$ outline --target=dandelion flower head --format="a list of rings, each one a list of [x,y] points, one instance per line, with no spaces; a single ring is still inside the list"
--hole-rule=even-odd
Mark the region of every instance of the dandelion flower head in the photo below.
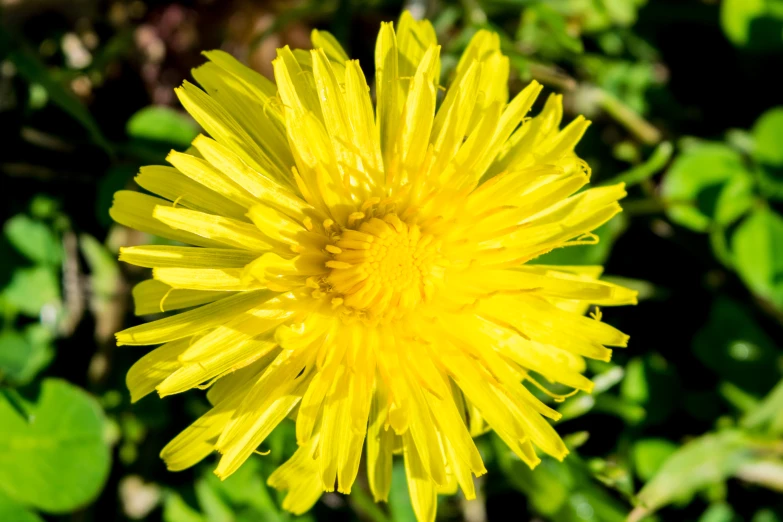
[[[154,196],[131,191],[117,192],[111,214],[121,224],[168,239],[174,243],[122,248],[121,261],[152,269],[152,277],[133,288],[137,314],[179,312],[117,333],[119,345],[160,345],[134,364],[126,379],[134,401],[156,390],[161,397],[206,387],[211,409],[162,449],[162,457],[171,470],[185,469],[218,451],[217,476],[227,477],[260,448],[271,431],[287,417],[295,420],[298,451],[269,477],[271,486],[289,491],[282,506],[296,514],[308,510],[324,491],[351,492],[364,451],[368,484],[376,501],[388,499],[394,454],[403,459],[414,512],[421,522],[434,520],[437,494],[462,490],[467,499],[475,496],[473,477],[486,472],[473,438],[492,429],[522,461],[534,468],[542,453],[561,459],[569,452],[548,420],[560,416],[529,390],[549,382],[589,392],[593,383],[583,375],[586,358],[609,360],[612,347],[626,346],[628,337],[603,321],[583,316],[589,305],[611,306],[635,303],[635,292],[600,280],[601,267],[535,265],[535,258],[556,248],[596,242],[592,231],[621,210],[617,201],[625,195],[623,185],[586,189],[591,171],[573,150],[590,123],[580,116],[561,128],[562,97],[551,94],[536,117],[527,116],[542,88],[534,81],[509,100],[509,64],[494,33],[480,30],[467,46],[444,92],[440,86],[440,50],[431,24],[404,14],[397,27],[383,23],[377,37],[373,92],[360,68],[329,33],[313,31],[314,51],[279,49],[274,64],[274,83],[220,51],[205,52],[208,62],[192,71],[200,88],[186,81],[176,92],[182,104],[204,130],[186,153],[170,152],[167,166],[143,167],[135,181]]]

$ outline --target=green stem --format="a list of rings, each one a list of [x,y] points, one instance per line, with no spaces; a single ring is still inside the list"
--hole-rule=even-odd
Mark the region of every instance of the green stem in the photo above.
[[[650,178],[664,168],[671,158],[674,149],[670,141],[661,142],[645,162],[630,169],[608,180],[603,181],[598,185],[607,185],[621,183],[625,183],[628,187],[642,183]]]
[[[600,107],[644,143],[650,145],[654,145],[661,141],[661,135],[660,131],[616,97],[602,89],[596,87],[598,103]]]

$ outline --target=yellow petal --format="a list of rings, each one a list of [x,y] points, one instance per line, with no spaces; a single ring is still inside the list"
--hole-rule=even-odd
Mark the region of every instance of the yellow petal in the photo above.
[[[385,424],[388,413],[388,397],[384,383],[378,382],[373,398],[369,419],[367,438],[367,477],[375,502],[387,501],[391,485],[392,473],[392,454],[394,442],[394,432]]]
[[[253,168],[264,171],[264,166],[267,162],[262,151],[258,147],[256,143],[224,107],[206,93],[189,82],[184,82],[182,86],[174,90],[183,106],[190,114],[213,138],[229,148]]]
[[[243,207],[230,199],[212,190],[203,184],[189,178],[173,168],[161,166],[148,166],[141,169],[135,180],[138,185],[171,201],[176,201],[177,205],[196,210],[223,215],[241,220],[245,220]]]
[[[300,446],[292,457],[275,470],[269,477],[267,484],[279,490],[289,490],[282,504],[283,508],[297,515],[301,515],[313,506],[323,492],[321,480],[318,475],[316,461],[313,456],[319,438],[315,437],[308,444]]]
[[[186,312],[124,330],[116,334],[118,345],[141,345],[158,344],[186,337],[227,322],[230,318],[272,298],[275,294],[262,290],[239,293]]]
[[[376,111],[376,121],[379,131],[381,147],[385,168],[388,176],[393,173],[400,123],[404,105],[404,96],[401,85],[398,67],[398,53],[396,37],[391,23],[382,23],[378,36],[375,51],[375,62],[376,68],[375,79],[377,104]]]
[[[248,137],[253,140],[253,146],[248,148],[253,152],[253,158],[263,170],[280,180],[290,180],[290,169],[293,164],[293,158],[287,143],[283,121],[280,112],[269,108],[279,102],[273,98],[259,98],[253,89],[248,89],[248,84],[236,76],[225,74],[225,70],[213,63],[207,63],[193,70],[193,76],[236,124],[246,132]],[[216,139],[221,139],[213,134]]]
[[[192,180],[218,194],[236,205],[246,209],[255,204],[256,200],[238,184],[204,160],[191,155],[172,151],[167,157],[167,161]],[[216,213],[230,217],[235,217],[234,215],[222,212]]]
[[[126,377],[126,383],[131,395],[131,402],[136,402],[154,390],[156,386],[164,380],[181,366],[178,356],[189,346],[190,339],[186,338],[168,343],[153,350],[137,361],[130,369]]]
[[[315,29],[313,29],[311,33],[311,39],[314,48],[319,48],[323,49],[327,57],[332,61],[341,63],[349,60],[349,57],[336,38],[330,33],[326,31]]]
[[[159,205],[154,210],[153,217],[173,228],[197,235],[224,246],[260,252],[271,250],[271,245],[265,241],[262,235],[254,225],[224,217],[190,210],[174,208]]]
[[[162,199],[131,191],[119,191],[114,194],[113,204],[109,212],[113,220],[130,228],[158,236],[193,245],[208,247],[218,247],[225,246],[220,243],[183,230],[177,230],[165,224],[153,217],[153,213],[156,208],[167,206],[172,206],[170,202]]]
[[[153,278],[174,288],[183,289],[229,292],[253,290],[265,287],[255,281],[249,281],[242,277],[245,270],[237,268],[168,268],[153,268]]]
[[[437,508],[437,496],[435,484],[428,477],[411,436],[407,434],[403,437],[404,445],[405,468],[411,502],[416,517],[419,522],[434,522]]]
[[[218,267],[235,268],[242,268],[257,258],[257,254],[248,251],[224,248],[201,248],[160,245],[147,245],[120,248],[119,260],[135,265],[149,268],[162,267],[202,268]]]
[[[213,302],[228,296],[226,292],[219,292],[196,290],[187,290],[175,289],[160,281],[150,279],[135,285],[132,292],[135,306],[135,315],[142,315],[154,314],[181,309]]]

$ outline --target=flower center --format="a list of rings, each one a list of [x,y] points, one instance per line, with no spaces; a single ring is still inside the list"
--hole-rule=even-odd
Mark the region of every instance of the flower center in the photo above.
[[[341,306],[348,313],[372,321],[378,320],[386,321],[400,317],[422,302],[430,299],[435,289],[435,281],[441,272],[439,246],[432,235],[422,233],[418,225],[404,222],[393,212],[381,218],[373,217],[360,223],[351,223],[353,228],[344,229],[326,249],[332,254],[334,259],[326,263],[331,270],[326,280],[333,296],[332,303],[335,307]]]

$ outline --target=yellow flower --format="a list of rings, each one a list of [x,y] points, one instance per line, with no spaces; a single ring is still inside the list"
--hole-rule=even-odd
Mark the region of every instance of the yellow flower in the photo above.
[[[136,181],[159,198],[134,192],[117,192],[111,214],[118,223],[193,246],[148,246],[123,248],[120,259],[152,270],[153,277],[134,288],[137,314],[190,309],[116,334],[119,345],[161,345],[135,364],[126,378],[134,401],[155,390],[162,396],[205,387],[212,409],[166,446],[161,455],[172,471],[190,467],[217,449],[221,456],[215,473],[223,478],[235,472],[286,416],[295,420],[298,452],[268,478],[273,487],[290,490],[283,506],[297,514],[306,511],[324,491],[350,492],[366,440],[367,475],[375,500],[387,500],[393,455],[402,453],[414,510],[420,522],[434,520],[437,493],[454,493],[459,485],[467,498],[475,496],[473,478],[486,472],[472,437],[491,429],[531,468],[539,462],[536,449],[560,460],[569,452],[546,418],[557,420],[560,415],[535,397],[525,385],[542,386],[536,378],[589,392],[593,385],[583,374],[585,357],[610,360],[609,346],[627,346],[627,336],[596,318],[584,317],[588,305],[634,304],[635,292],[598,280],[600,267],[555,267],[528,263],[554,248],[596,242],[591,231],[620,211],[621,185],[577,191],[589,182],[589,168],[572,150],[590,124],[581,116],[560,130],[561,96],[551,95],[536,118],[526,117],[542,87],[534,82],[508,101],[508,59],[501,54],[498,35],[480,30],[464,52],[438,110],[440,60],[433,27],[405,13],[396,32],[390,23],[381,26],[376,48],[375,111],[363,72],[328,33],[313,31],[314,51],[280,49],[274,63],[276,85],[220,51],[206,52],[208,62],[192,72],[202,89],[187,82],[176,91],[183,105],[211,137],[199,136],[187,153],[171,152],[168,166],[143,167]]]

